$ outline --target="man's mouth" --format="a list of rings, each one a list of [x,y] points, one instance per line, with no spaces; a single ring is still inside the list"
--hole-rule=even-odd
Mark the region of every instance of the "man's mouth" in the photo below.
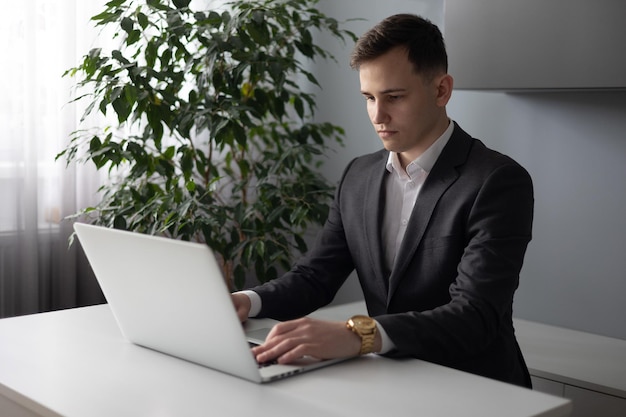
[[[389,138],[398,132],[391,130],[378,130],[377,132],[379,136],[380,137],[384,139],[387,138]]]

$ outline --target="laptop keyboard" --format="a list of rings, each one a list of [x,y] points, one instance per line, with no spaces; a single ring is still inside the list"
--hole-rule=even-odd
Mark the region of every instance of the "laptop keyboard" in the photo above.
[[[257,362],[258,368],[262,368],[273,365],[277,364],[279,363],[275,360],[271,360],[273,361],[265,362]]]
[[[270,360],[272,361],[264,362],[259,362],[257,361],[258,368],[262,368],[273,365],[278,364],[277,360]],[[248,341],[249,345],[251,348],[257,346],[258,346],[258,344],[253,342]]]

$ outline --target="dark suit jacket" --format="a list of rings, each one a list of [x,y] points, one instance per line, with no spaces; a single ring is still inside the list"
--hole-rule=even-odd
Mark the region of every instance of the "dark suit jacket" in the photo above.
[[[381,243],[381,228],[384,206],[384,190],[388,152],[384,150],[357,158],[345,169],[326,223],[311,251],[284,276],[254,289],[262,298],[262,315],[285,320],[305,315],[330,302],[351,271],[356,269],[369,312],[384,328],[397,348],[388,355],[415,357],[492,378],[530,387],[530,378],[515,337],[512,321],[512,306],[527,245],[530,240],[534,204],[531,178],[523,168],[510,158],[487,148],[481,141],[472,138],[457,125],[450,139],[426,180],[418,197],[393,270],[386,270]]]

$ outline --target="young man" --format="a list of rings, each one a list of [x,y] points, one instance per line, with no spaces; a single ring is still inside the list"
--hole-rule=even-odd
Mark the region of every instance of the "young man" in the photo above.
[[[419,16],[403,14],[385,19],[358,39],[350,65],[359,71],[361,90],[371,122],[385,149],[352,160],[343,174],[326,223],[311,251],[284,276],[249,291],[233,294],[234,305],[242,322],[249,316],[271,317],[286,321],[274,327],[264,344],[253,350],[259,361],[275,359],[284,364],[305,355],[321,358],[344,357],[374,352],[394,357],[415,357],[507,382],[530,387],[529,375],[515,337],[512,321],[512,305],[527,244],[531,238],[533,207],[532,182],[527,172],[513,160],[487,148],[449,119],[445,110],[453,88],[453,78],[447,74],[447,55],[439,28]],[[344,322],[330,322],[301,317],[329,303],[352,270],[358,273],[370,317],[356,317]]]

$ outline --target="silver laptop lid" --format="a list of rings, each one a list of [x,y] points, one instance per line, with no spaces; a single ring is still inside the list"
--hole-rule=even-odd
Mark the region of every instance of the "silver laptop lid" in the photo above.
[[[74,228],[98,281],[124,336],[134,343],[253,381],[260,382],[261,378],[256,364],[233,306],[229,292],[213,253],[206,245],[140,234],[84,224],[76,223]]]

